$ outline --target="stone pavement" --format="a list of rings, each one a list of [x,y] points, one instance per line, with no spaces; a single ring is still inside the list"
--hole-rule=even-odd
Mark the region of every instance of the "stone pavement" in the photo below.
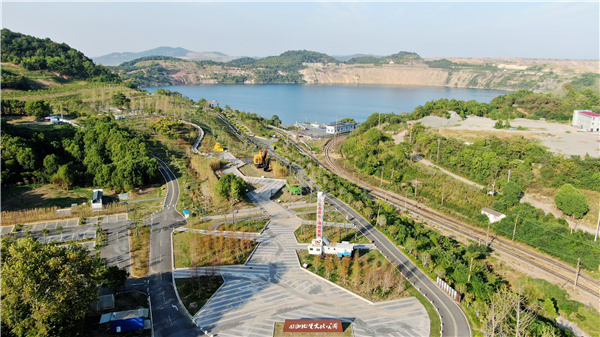
[[[338,318],[345,322],[353,322],[354,336],[429,336],[429,319],[425,308],[413,297],[377,303],[370,302],[301,268],[295,250],[306,246],[297,243],[293,232],[301,224],[302,220],[294,216],[292,212],[265,198],[253,191],[247,195],[262,209],[272,215],[272,220],[262,235],[256,239],[262,241],[245,265],[218,267],[218,271],[226,281],[200,311],[194,315],[193,320],[200,327],[209,333],[220,337],[231,336],[272,336],[274,323],[288,319],[311,318]],[[189,277],[193,272],[189,270],[176,270],[173,277]]]

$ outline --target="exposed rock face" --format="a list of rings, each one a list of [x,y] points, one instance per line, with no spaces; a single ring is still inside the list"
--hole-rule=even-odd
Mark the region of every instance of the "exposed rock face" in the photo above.
[[[575,71],[559,76],[551,70],[544,69],[524,70],[522,65],[511,65],[503,64],[495,70],[479,69],[453,69],[431,68],[424,64],[403,65],[389,64],[380,66],[362,65],[330,64],[326,66],[311,66],[300,71],[307,83],[332,84],[370,84],[430,86],[511,90],[520,89],[531,89],[541,92],[551,91],[558,87],[568,79],[576,75]]]
[[[511,90],[528,89],[537,92],[552,92],[576,76],[586,72],[600,73],[600,61],[594,60],[506,59],[464,58],[447,58],[458,66],[451,68],[441,68],[431,67],[422,61],[411,61],[405,64],[386,64],[382,65],[362,64],[308,63],[300,72],[307,83],[330,84],[406,85],[469,88]],[[172,61],[146,61],[138,63],[138,71],[144,72],[145,86],[158,85],[234,82],[255,83],[255,69],[246,69],[217,65],[201,65],[194,62]],[[146,70],[153,66],[156,68],[151,73]]]

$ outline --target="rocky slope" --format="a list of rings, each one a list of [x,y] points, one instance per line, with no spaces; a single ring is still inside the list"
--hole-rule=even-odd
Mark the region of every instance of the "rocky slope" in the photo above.
[[[483,59],[449,58],[454,64],[450,67],[434,67],[431,63],[434,59],[427,59],[423,61],[413,61],[402,64],[385,64],[379,65],[335,63],[306,63],[304,68],[299,71],[304,81],[310,84],[366,84],[430,86],[510,90],[528,89],[537,92],[553,92],[563,84],[586,72],[600,73],[600,62],[593,60],[504,59]],[[232,67],[221,64],[202,64],[180,60],[172,61],[147,61],[136,63],[134,67],[120,72],[125,77],[135,79],[141,86],[150,86],[207,83],[256,83],[256,73],[263,68]]]
[[[433,68],[423,63],[419,64],[403,65],[390,64],[378,66],[364,65],[348,65],[344,64],[312,65],[300,71],[307,83],[332,84],[374,84],[397,85],[437,86],[446,87],[500,89],[509,90],[528,89],[540,92],[550,92],[579,74],[587,72],[599,72],[599,62],[588,60],[522,60],[517,61],[513,59],[455,59],[454,62],[468,63],[470,67],[462,67],[455,69]]]

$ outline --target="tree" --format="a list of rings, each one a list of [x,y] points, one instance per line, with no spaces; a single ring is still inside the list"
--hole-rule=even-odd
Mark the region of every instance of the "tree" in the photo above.
[[[15,336],[74,336],[81,332],[83,320],[90,303],[98,298],[97,286],[103,261],[98,257],[91,257],[84,246],[74,245],[63,247],[42,244],[31,238],[23,238],[7,245],[3,242],[2,252],[1,281],[2,310],[0,314],[2,322]]]
[[[271,121],[270,119],[272,125],[278,126],[280,125],[282,121],[280,119],[277,115],[273,115],[271,119]]]
[[[118,107],[124,107],[129,108],[131,100],[124,95],[123,93],[119,92],[112,95],[112,104]]]
[[[49,116],[52,112],[52,108],[48,103],[43,100],[34,100],[28,101],[25,105],[25,110],[29,116],[34,116],[40,119]]]
[[[387,223],[387,218],[384,214],[380,214],[377,218],[376,222],[378,226],[383,227],[385,227]]]
[[[561,210],[567,215],[573,216],[576,218],[581,218],[589,211],[589,207],[586,196],[570,184],[564,184],[560,189],[555,196],[555,202],[557,207]]]
[[[106,287],[113,291],[114,295],[122,286],[124,286],[129,274],[125,269],[121,269],[116,266],[107,267],[103,272],[101,276],[103,280],[102,282],[102,286]]]
[[[69,163],[59,167],[57,172],[51,178],[52,182],[60,186],[64,189],[67,189],[74,184],[75,180],[75,173],[72,167],[71,163]]]
[[[245,192],[246,188],[246,182],[241,178],[230,173],[221,177],[215,187],[216,193],[224,199],[232,197],[236,199],[240,198]]]
[[[47,174],[52,175],[56,173],[58,171],[59,167],[59,160],[57,155],[55,154],[50,154],[45,157],[43,161],[44,168],[46,169]]]
[[[519,187],[516,183],[512,182],[508,182],[504,187],[502,190],[503,199],[504,199],[509,207],[513,206],[518,204],[523,194],[522,190]]]

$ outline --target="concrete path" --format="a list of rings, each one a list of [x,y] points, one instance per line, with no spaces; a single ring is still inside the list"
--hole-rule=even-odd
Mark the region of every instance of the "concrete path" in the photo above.
[[[263,197],[261,193],[254,191],[247,195],[262,209],[271,214],[272,220],[262,235],[257,238],[261,242],[245,265],[219,267],[218,271],[224,278],[226,282],[219,290],[193,318],[195,323],[210,334],[222,337],[229,336],[272,336],[274,323],[288,319],[311,318],[339,318],[346,322],[353,322],[354,336],[429,336],[429,319],[425,308],[414,297],[377,303],[370,302],[301,268],[295,250],[306,246],[297,243],[293,232],[303,222],[293,212]],[[188,277],[203,270],[176,270],[173,277]],[[216,272],[213,267],[209,272]]]
[[[202,234],[211,235],[215,235],[220,236],[222,232],[224,237],[241,239],[248,240],[256,240],[260,233],[252,232],[243,232],[223,231],[223,232],[215,230],[192,229],[192,228],[181,227],[174,230],[179,231],[183,231],[196,232]]]
[[[427,166],[433,167],[440,170],[446,174],[465,183],[478,188],[481,189],[486,188],[482,185],[455,174],[439,166],[434,164],[430,161],[426,159],[419,157],[418,162]]]

